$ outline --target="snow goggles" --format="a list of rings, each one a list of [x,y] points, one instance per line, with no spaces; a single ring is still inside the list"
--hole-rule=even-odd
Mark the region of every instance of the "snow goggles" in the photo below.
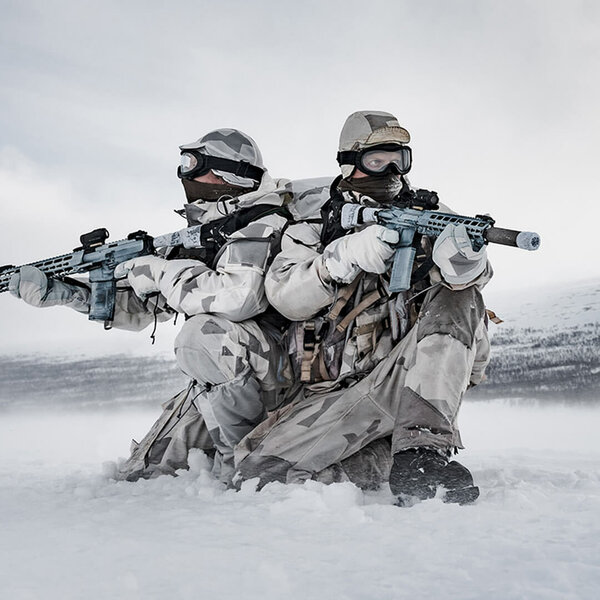
[[[409,172],[412,164],[412,152],[410,147],[406,145],[384,144],[357,151],[344,151],[338,152],[337,160],[340,165],[353,165],[361,171],[368,175],[382,175],[394,171],[399,174],[405,174]]]
[[[179,178],[184,179],[192,179],[206,174],[210,170],[224,171],[240,177],[253,179],[259,183],[264,173],[264,170],[245,161],[238,161],[206,155],[194,150],[186,150],[181,152],[180,163],[177,172]]]

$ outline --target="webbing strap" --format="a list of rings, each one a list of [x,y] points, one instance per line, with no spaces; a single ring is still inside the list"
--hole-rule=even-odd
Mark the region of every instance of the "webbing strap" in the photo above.
[[[316,335],[315,326],[314,321],[307,321],[304,326],[303,349],[301,364],[301,376],[300,378],[302,382],[312,382],[312,366],[319,351],[320,345]]]
[[[505,322],[500,318],[499,318],[493,310],[487,309],[486,308],[486,313],[489,320],[496,324],[499,324]]]
[[[383,296],[379,289],[376,290],[367,295],[355,308],[346,315],[342,321],[337,325],[336,329],[341,333],[348,327],[355,317],[378,301]]]
[[[338,318],[342,310],[346,305],[356,290],[364,273],[361,273],[349,284],[342,289],[339,293],[336,301],[327,315],[328,320],[334,321]]]

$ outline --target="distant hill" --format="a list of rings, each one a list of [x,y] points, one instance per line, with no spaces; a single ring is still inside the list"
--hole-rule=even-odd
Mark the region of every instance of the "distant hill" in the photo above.
[[[514,398],[559,399],[569,401],[600,401],[600,281],[591,281],[565,287],[545,288],[532,294],[526,291],[515,294],[514,298],[498,302],[499,306],[492,306],[504,321],[499,325],[490,324],[492,340],[492,360],[487,371],[487,381],[469,392],[469,398]]]
[[[557,288],[547,288],[534,292],[521,291],[507,299],[494,299],[490,305],[504,321],[501,325],[490,324],[492,343],[492,360],[488,369],[486,381],[468,392],[467,400],[503,398],[578,401],[600,401],[600,281],[568,286],[568,290]],[[0,356],[0,407],[31,406],[60,404],[72,407],[103,406],[159,405],[185,386],[187,381],[171,357],[123,355],[80,358],[28,355]]]
[[[159,405],[174,395],[187,384],[187,379],[179,370],[173,358],[126,355],[104,356],[90,358],[56,357],[29,355],[0,357],[0,407],[20,407],[58,404],[75,408],[106,406]]]

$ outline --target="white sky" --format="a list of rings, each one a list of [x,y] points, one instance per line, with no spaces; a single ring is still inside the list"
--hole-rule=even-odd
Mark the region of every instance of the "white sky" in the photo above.
[[[542,249],[534,254],[496,246],[488,250],[497,273],[488,295],[552,283],[599,277],[595,223],[600,221],[596,180],[600,134],[600,4],[592,0],[456,0],[288,1],[281,0],[159,1],[0,0],[0,203],[1,209],[0,264],[20,264],[70,251],[82,233],[104,225],[116,240],[139,228],[159,235],[185,224],[171,212],[183,203],[183,192],[175,174],[179,146],[216,127],[238,127],[258,140],[271,175],[292,178],[335,175],[338,133],[347,115],[356,110],[372,109],[393,112],[411,133],[414,159],[411,183],[438,191],[443,201],[462,214],[491,213],[501,227],[537,230],[542,236]],[[117,332],[111,337],[65,309],[42,311],[23,306],[5,293],[0,298],[0,351],[25,345],[51,351],[65,342],[139,344],[139,338]]]

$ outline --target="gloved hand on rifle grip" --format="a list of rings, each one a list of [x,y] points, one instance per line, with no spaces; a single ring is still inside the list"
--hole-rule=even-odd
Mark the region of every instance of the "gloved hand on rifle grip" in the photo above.
[[[350,283],[358,275],[361,270],[370,273],[385,273],[389,266],[388,260],[394,255],[394,249],[392,245],[398,242],[399,236],[398,232],[377,224],[372,224],[358,232],[349,234],[330,243],[323,252],[324,263],[332,278],[336,281],[342,283]]]
[[[31,306],[40,307],[45,307],[63,305],[68,306],[80,312],[87,313],[89,309],[89,299],[90,293],[88,288],[82,284],[76,285],[52,278],[48,278],[40,269],[32,266],[24,266],[13,274],[9,283],[9,292],[14,296],[23,300]]]
[[[138,297],[145,299],[150,295],[160,291],[160,284],[167,262],[165,259],[151,255],[147,255],[134,258],[119,264],[115,269],[114,273],[115,279],[121,279],[126,277],[129,284]]]
[[[468,235],[465,225],[448,224],[436,240],[434,244],[432,257],[434,262],[438,266],[445,281],[450,284],[461,285],[468,283],[474,280],[485,270],[487,262],[487,253],[485,245],[477,251],[473,250],[472,243]]]
[[[153,255],[145,255],[120,263],[115,269],[114,275],[117,280],[127,277],[127,281],[137,296],[144,300],[150,295],[160,292],[167,296],[169,289],[162,289],[171,285],[174,277],[185,268],[198,266],[199,261],[191,260],[174,260],[170,261]],[[168,271],[168,277],[164,276]]]

